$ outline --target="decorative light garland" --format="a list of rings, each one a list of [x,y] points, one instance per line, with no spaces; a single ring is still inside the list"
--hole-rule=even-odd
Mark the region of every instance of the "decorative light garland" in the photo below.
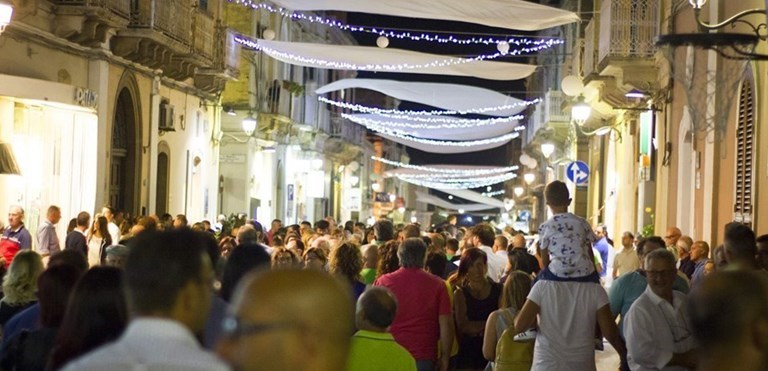
[[[486,176],[444,176],[436,179],[434,174],[397,174],[396,177],[403,179],[420,179],[429,178],[435,179],[434,181],[438,183],[462,183],[471,182],[488,181],[496,179],[502,179],[506,180],[514,178],[518,175],[513,172],[509,172],[505,173]]]
[[[492,138],[478,140],[462,141],[446,141],[420,138],[405,134],[401,131],[388,129],[382,127],[368,126],[369,129],[381,134],[393,136],[402,139],[424,144],[449,147],[471,147],[504,142],[519,137],[519,133],[515,132]]]
[[[537,104],[541,102],[542,98],[537,98],[530,101],[522,101],[510,104],[491,107],[483,107],[464,110],[442,110],[420,111],[389,109],[384,109],[373,107],[369,107],[350,103],[331,100],[322,96],[318,96],[319,102],[330,104],[334,106],[359,112],[383,115],[389,114],[398,115],[416,116],[423,115],[454,115],[477,114],[481,114],[495,111],[506,110],[519,107],[523,107]]]
[[[441,168],[430,166],[417,165],[404,163],[375,156],[371,156],[371,159],[389,165],[416,170],[427,171],[435,173],[454,174],[479,175],[484,175],[508,172],[518,170],[519,166],[500,167],[489,169],[468,169],[446,168]]]
[[[442,43],[451,43],[463,45],[474,44],[497,45],[501,43],[506,43],[510,45],[521,46],[533,45],[533,48],[526,48],[520,49],[524,52],[536,51],[556,45],[563,44],[564,40],[551,38],[541,39],[533,39],[522,37],[492,38],[494,37],[475,37],[465,38],[453,36],[453,35],[446,37],[435,34],[404,32],[397,32],[373,27],[359,26],[352,26],[333,19],[299,13],[281,7],[277,8],[267,3],[255,3],[249,0],[228,0],[229,2],[239,4],[254,9],[261,9],[269,12],[278,14],[284,18],[288,18],[297,21],[306,21],[312,23],[316,23],[346,31],[369,33],[390,38],[401,39],[408,39],[414,41],[424,41]],[[508,54],[515,55],[514,51]]]
[[[464,119],[442,116],[437,118],[423,117],[409,117],[401,116],[405,119],[432,123],[438,125],[408,123],[410,122],[385,121],[362,117],[358,117],[351,114],[342,113],[341,117],[365,126],[394,127],[401,127],[415,129],[445,129],[472,128],[502,124],[506,124],[517,121],[524,118],[524,115],[519,115],[503,118],[481,119]],[[520,131],[517,126],[514,130]]]
[[[289,60],[293,62],[308,65],[315,68],[338,69],[363,71],[394,72],[461,65],[487,60],[491,61],[507,54],[499,52],[491,54],[486,54],[468,58],[451,57],[426,63],[416,64],[410,64],[406,63],[394,65],[390,64],[367,64],[361,65],[353,63],[332,61],[323,59],[307,57],[284,52],[273,49],[260,44],[255,40],[241,34],[234,35],[234,41],[242,45],[247,48],[262,51],[276,58]]]
[[[496,191],[490,192],[485,192],[481,193],[483,196],[492,197],[505,194],[505,190],[500,190]]]
[[[484,187],[504,182],[516,178],[517,174],[510,173],[502,176],[480,179],[473,181],[449,182],[440,182],[424,181],[416,179],[398,176],[400,180],[419,186],[436,189],[471,189]]]

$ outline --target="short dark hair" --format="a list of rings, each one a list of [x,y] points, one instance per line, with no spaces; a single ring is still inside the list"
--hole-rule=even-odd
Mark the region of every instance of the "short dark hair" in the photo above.
[[[328,231],[330,227],[330,223],[327,221],[323,219],[316,221],[314,228],[317,230],[318,229],[325,231]]]
[[[48,265],[49,268],[55,266],[60,265],[64,265],[71,266],[78,270],[79,274],[81,275],[88,270],[88,263],[85,257],[82,253],[72,250],[65,249],[57,253],[51,255]]]
[[[309,221],[303,220],[305,221],[301,221],[300,225],[305,225],[311,227],[311,223]]]
[[[446,250],[458,251],[459,247],[459,243],[458,239],[454,238],[450,238],[446,240]]]
[[[249,272],[254,269],[270,265],[271,259],[270,255],[266,252],[262,246],[254,244],[248,244],[235,247],[226,263],[222,274],[220,295],[223,300],[228,301],[230,300],[239,281]]]
[[[768,243],[768,234],[764,234],[756,238],[756,242],[759,243]]]
[[[440,251],[434,251],[427,254],[426,263],[425,265],[428,271],[434,275],[438,276],[442,279],[445,270],[448,263],[446,255]]]
[[[82,227],[89,227],[90,218],[90,214],[87,212],[83,211],[77,214],[76,222],[77,226]]]
[[[485,223],[480,223],[472,228],[472,235],[478,238],[483,245],[489,247],[493,246],[495,239],[495,233],[493,229],[489,224]]]
[[[365,320],[377,327],[384,328],[389,327],[393,322],[397,309],[397,300],[390,290],[382,286],[375,286],[368,289],[359,299],[359,305],[362,309]]]
[[[567,186],[563,181],[556,180],[546,185],[545,191],[545,200],[548,205],[557,206],[567,206],[570,202],[570,195]]]
[[[724,247],[729,256],[740,258],[752,258],[753,260],[757,250],[755,234],[751,228],[744,224],[737,222],[732,222],[725,225]]]
[[[421,236],[421,232],[419,226],[415,224],[411,223],[411,224],[406,225],[403,229],[402,233],[404,238],[419,237]]]
[[[170,310],[175,304],[178,294],[190,281],[199,282],[203,280],[201,276],[204,260],[208,260],[205,240],[202,234],[188,229],[179,229],[159,232],[146,232],[139,234],[129,242],[130,251],[125,263],[125,283],[128,301],[132,312],[140,314],[164,313]]]
[[[386,219],[380,219],[375,222],[373,227],[375,236],[377,241],[388,241],[394,239],[394,225],[390,220]]]
[[[651,243],[657,245],[661,248],[665,248],[665,242],[661,237],[657,236],[651,236],[647,238],[642,239],[638,242],[637,249],[637,254],[643,257],[646,253],[645,244]]]
[[[176,214],[176,219],[179,219],[182,223],[183,226],[187,226],[188,225],[188,221],[186,215],[182,214],[178,214],[177,216]]]

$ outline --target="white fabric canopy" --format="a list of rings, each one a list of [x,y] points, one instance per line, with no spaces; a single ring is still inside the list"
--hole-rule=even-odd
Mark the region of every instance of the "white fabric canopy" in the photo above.
[[[394,142],[400,143],[407,146],[418,149],[422,151],[434,153],[451,154],[473,152],[481,151],[498,147],[504,145],[513,139],[505,140],[493,143],[475,145],[473,146],[446,146],[423,143],[408,139],[381,133],[377,133],[377,135]]]
[[[510,29],[531,31],[544,29],[579,21],[579,16],[575,13],[522,0],[435,0],[425,1],[403,0],[382,0],[378,1],[362,0],[271,0],[277,5],[294,10],[332,10],[396,16],[414,18],[447,20],[473,23]]]
[[[488,205],[498,208],[503,208],[505,203],[501,200],[490,197],[485,196],[477,192],[469,190],[459,189],[450,189],[448,190],[440,190],[451,195],[462,198],[466,200]]]
[[[452,172],[440,172],[428,169],[409,168],[403,167],[388,170],[384,172],[385,176],[390,177],[400,175],[411,175],[434,174],[438,177],[451,176],[455,177],[491,175],[503,173],[516,170],[518,167],[481,166],[471,165],[423,165],[429,168],[449,170]]]
[[[270,56],[285,63],[309,67],[348,70],[359,70],[385,72],[411,73],[468,76],[494,80],[516,80],[525,78],[533,73],[536,69],[536,65],[488,61],[468,61],[468,59],[430,54],[398,49],[345,45],[336,45],[263,40],[257,39],[258,48]]]
[[[416,201],[418,202],[430,204],[439,207],[450,210],[457,210],[461,209],[465,211],[469,212],[492,209],[495,207],[483,204],[454,204],[444,200],[440,198],[429,194],[425,192],[416,191]]]
[[[441,140],[476,140],[497,137],[513,132],[518,123],[518,121],[473,127],[447,128],[441,127],[428,127],[416,128],[399,126],[403,124],[414,125],[425,123],[406,119],[391,118],[373,114],[353,114],[349,115],[345,114],[343,117],[353,122],[364,126],[373,130],[379,129],[383,129],[396,131],[402,134],[416,137]]]
[[[471,86],[455,84],[416,82],[407,82],[391,80],[367,79],[342,79],[326,85],[316,90],[317,95],[340,90],[355,88],[362,88],[377,91],[400,100],[415,102],[446,110],[464,111],[482,108],[513,106],[503,109],[485,112],[484,115],[503,116],[510,116],[515,115],[525,110],[527,106],[523,104],[522,100],[502,94],[492,90]]]

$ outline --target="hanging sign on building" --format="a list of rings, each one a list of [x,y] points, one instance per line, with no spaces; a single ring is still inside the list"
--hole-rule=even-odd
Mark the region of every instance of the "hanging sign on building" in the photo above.
[[[76,87],[75,90],[75,101],[78,105],[83,107],[97,109],[97,104],[98,93],[92,90],[84,88]]]
[[[577,185],[583,185],[587,183],[589,176],[589,167],[585,162],[581,161],[573,161],[567,165],[566,169],[567,177],[570,181]]]

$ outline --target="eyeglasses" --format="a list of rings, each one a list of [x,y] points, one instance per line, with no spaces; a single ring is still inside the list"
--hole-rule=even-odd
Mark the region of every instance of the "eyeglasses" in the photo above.
[[[299,327],[296,323],[283,322],[261,323],[244,323],[242,320],[235,317],[229,317],[224,319],[222,326],[222,331],[225,336],[233,338],[236,338],[249,335],[253,335],[268,332],[285,330]]]

